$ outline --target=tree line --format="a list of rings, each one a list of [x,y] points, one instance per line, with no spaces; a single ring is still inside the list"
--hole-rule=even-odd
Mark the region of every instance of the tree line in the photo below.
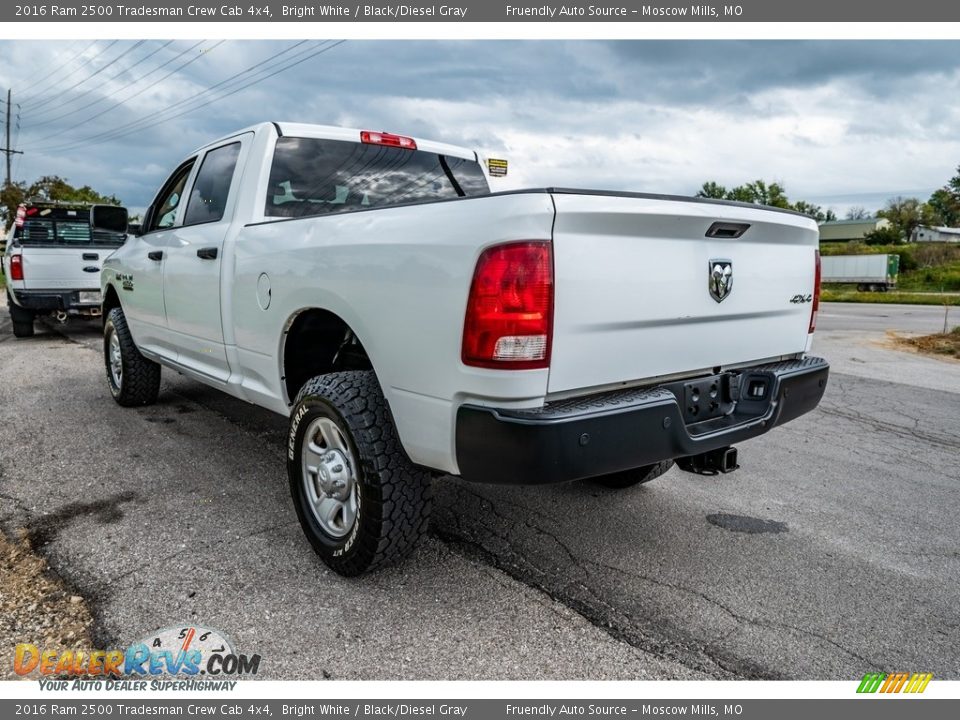
[[[877,217],[886,219],[891,224],[867,234],[865,241],[869,244],[896,244],[908,241],[919,226],[935,227],[939,226],[960,227],[960,166],[957,166],[957,174],[942,187],[933,192],[926,202],[916,198],[897,197],[889,199],[883,208],[873,213],[862,207],[852,207],[846,214],[846,219],[856,220]],[[782,183],[755,180],[729,189],[713,181],[706,181],[697,192],[696,197],[737,201],[792,210],[814,218],[819,224],[839,219],[833,211],[803,200],[791,202]]]
[[[23,182],[5,183],[0,191],[0,219],[3,229],[7,231],[14,221],[17,207],[28,200],[41,201],[57,201],[69,203],[81,203],[123,205],[115,195],[104,195],[87,185],[75,187],[62,177],[51,175],[43,176],[31,184]]]

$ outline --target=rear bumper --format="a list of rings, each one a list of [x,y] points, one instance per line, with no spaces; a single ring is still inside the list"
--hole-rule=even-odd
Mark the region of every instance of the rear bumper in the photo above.
[[[99,312],[100,303],[81,303],[80,298],[80,292],[99,292],[99,288],[88,290],[11,290],[17,304],[26,309],[41,313],[45,312],[68,311],[74,310],[83,313],[91,313],[95,310]]]
[[[817,407],[825,390],[830,366],[822,358],[811,357],[742,369],[727,375],[729,384],[739,396],[732,413],[704,421],[686,425],[678,397],[683,397],[682,382],[653,388],[627,390],[550,403],[537,410],[508,410],[466,405],[458,409],[456,429],[456,453],[461,476],[470,481],[504,484],[538,484],[557,483],[621,471],[667,460],[703,453],[756,437]],[[747,388],[752,384],[766,382],[762,399],[747,399]]]

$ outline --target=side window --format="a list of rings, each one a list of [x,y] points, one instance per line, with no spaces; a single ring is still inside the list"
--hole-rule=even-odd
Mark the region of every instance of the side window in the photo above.
[[[241,146],[240,142],[236,142],[209,151],[204,158],[190,194],[184,221],[184,226],[218,221],[223,218],[231,183]]]
[[[150,231],[172,227],[175,221],[177,209],[181,201],[185,184],[195,160],[190,160],[175,171],[161,191],[157,198],[154,215],[147,230]]]

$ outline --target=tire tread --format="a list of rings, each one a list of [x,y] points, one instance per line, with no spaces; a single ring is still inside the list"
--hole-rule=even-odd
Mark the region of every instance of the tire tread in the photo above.
[[[433,493],[431,475],[411,462],[400,444],[388,405],[373,371],[344,371],[314,377],[306,383],[297,396],[294,406],[298,406],[306,398],[318,396],[334,407],[344,417],[353,438],[364,480],[375,504],[379,506],[379,522],[361,524],[356,542],[361,544],[362,552],[352,553],[348,556],[333,557],[321,552],[323,559],[339,574],[354,576],[396,562],[409,554],[428,529]],[[290,469],[291,484],[300,482],[299,458],[295,458]]]
[[[116,306],[108,314],[106,323],[112,323],[120,342],[123,367],[122,383],[119,393],[113,393],[115,401],[122,406],[129,407],[148,405],[155,403],[158,397],[161,378],[161,366],[143,356],[135,345],[121,308]],[[104,357],[108,383],[112,386],[112,382],[107,354],[105,333]]]

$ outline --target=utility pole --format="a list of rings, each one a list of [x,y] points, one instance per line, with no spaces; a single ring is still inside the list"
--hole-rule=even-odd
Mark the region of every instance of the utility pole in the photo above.
[[[22,151],[13,150],[11,146],[11,127],[12,91],[8,88],[6,111],[6,147],[0,148],[0,152],[6,153],[6,185],[11,185],[11,163],[12,155],[17,154],[23,154]]]

